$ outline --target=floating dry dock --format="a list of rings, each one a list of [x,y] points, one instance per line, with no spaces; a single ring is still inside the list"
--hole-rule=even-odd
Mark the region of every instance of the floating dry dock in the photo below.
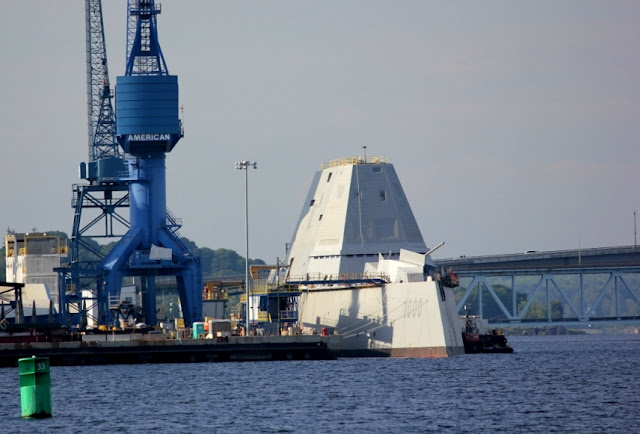
[[[126,335],[127,341],[116,335],[94,335],[82,341],[56,342],[0,343],[0,367],[15,367],[19,358],[35,356],[49,357],[51,366],[121,364],[154,363],[181,363],[245,361],[292,360],[329,360],[337,358],[341,345],[341,337],[334,335],[329,336],[309,335],[287,336],[252,336],[248,337],[232,336],[222,339],[171,339],[161,338],[152,334],[142,335]]]

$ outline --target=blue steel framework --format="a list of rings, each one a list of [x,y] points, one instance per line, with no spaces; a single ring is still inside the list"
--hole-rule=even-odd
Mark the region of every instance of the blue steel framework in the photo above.
[[[165,156],[183,135],[182,126],[178,116],[177,77],[169,75],[158,41],[156,17],[160,10],[152,0],[128,0],[128,11],[126,75],[117,78],[116,99],[119,104],[114,123],[108,115],[111,104],[111,93],[108,87],[108,78],[103,77],[104,86],[100,111],[104,116],[98,118],[93,136],[102,127],[110,133],[104,135],[116,140],[128,155],[122,159],[119,152],[111,152],[106,148],[90,152],[91,162],[81,165],[81,175],[91,184],[74,186],[74,222],[72,242],[72,262],[69,268],[59,269],[61,282],[67,285],[67,298],[60,303],[60,312],[70,324],[87,315],[86,300],[90,300],[89,309],[98,306],[98,323],[108,322],[110,300],[119,298],[123,276],[141,277],[144,318],[148,324],[156,324],[155,276],[175,276],[185,321],[188,326],[202,315],[202,279],[199,258],[192,255],[176,234],[181,223],[166,209]],[[88,69],[88,83],[94,83],[92,75],[99,70],[107,74],[100,0],[87,0],[87,62],[97,61],[99,65]],[[106,257],[92,250],[98,260],[81,262],[78,253],[81,247],[90,248],[90,243],[83,243],[83,236],[93,238],[118,237],[119,241]],[[81,224],[83,209],[98,209],[98,215],[86,225]],[[99,223],[104,223],[104,234],[87,235]],[[92,103],[95,90],[89,89],[89,111],[98,106]],[[73,319],[69,315],[69,304],[74,304],[77,313]],[[129,220],[119,212],[119,208],[130,208]],[[158,257],[150,252],[155,248],[164,253]],[[123,228],[126,234],[116,233]],[[91,42],[101,38],[101,43]],[[91,53],[96,48],[100,54]],[[95,124],[90,119],[90,129]]]
[[[583,325],[590,322],[640,322],[640,252],[630,247],[591,249],[587,251],[537,252],[530,254],[467,258],[436,261],[439,266],[453,269],[461,280],[458,294],[462,293],[457,305],[458,313],[465,314],[465,305],[475,314],[483,316],[483,297],[488,296],[499,308],[505,319],[497,321],[487,317],[490,323],[515,326],[548,324]],[[532,306],[543,300],[547,316],[543,319],[531,319],[528,315]],[[512,305],[506,306],[507,301],[500,298],[493,287],[498,284],[509,287]],[[559,302],[563,310],[562,318],[554,318],[552,314],[552,303]],[[526,303],[522,306],[517,305],[518,295],[526,295]],[[469,301],[473,294],[478,304],[470,306]]]
[[[156,19],[161,9],[151,0],[141,0],[137,2],[129,2],[128,23],[136,22],[136,29],[126,65],[126,75],[117,77],[116,98],[117,140],[126,153],[133,157],[127,161],[128,170],[130,219],[130,228],[99,265],[105,276],[101,306],[106,306],[108,297],[119,297],[123,277],[136,276],[141,277],[143,314],[148,324],[156,324],[156,301],[155,278],[159,276],[175,276],[184,319],[186,326],[202,319],[202,276],[199,258],[191,253],[176,234],[179,223],[168,214],[166,204],[166,154],[171,151],[183,135],[182,126],[178,114],[178,78],[169,74],[158,40]]]
[[[70,246],[70,266],[58,270],[60,277],[60,287],[64,289],[64,295],[60,297],[59,312],[68,326],[90,315],[98,300],[97,292],[100,280],[99,263],[104,257],[100,251],[96,250],[94,241],[99,239],[120,237],[129,226],[128,218],[120,212],[129,206],[127,182],[118,178],[124,172],[124,158],[116,138],[116,121],[112,103],[113,95],[110,87],[101,0],[85,0],[88,122],[89,162],[80,164],[81,177],[90,183],[73,185],[72,205],[74,216]],[[96,321],[104,323],[107,318],[101,317]],[[91,217],[85,225],[83,218]]]

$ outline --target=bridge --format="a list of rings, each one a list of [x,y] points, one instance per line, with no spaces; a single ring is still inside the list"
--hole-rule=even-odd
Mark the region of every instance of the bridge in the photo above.
[[[563,325],[572,327],[593,324],[640,324],[640,247],[631,246],[554,251],[530,251],[514,254],[461,257],[435,260],[439,269],[450,270],[458,275],[460,285],[455,291],[458,311],[461,315],[467,313],[484,317],[494,326],[507,327],[554,326]]]

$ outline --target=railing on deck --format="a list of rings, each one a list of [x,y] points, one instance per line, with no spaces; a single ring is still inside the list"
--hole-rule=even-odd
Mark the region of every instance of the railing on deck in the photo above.
[[[261,279],[260,280],[252,281],[250,289],[250,293],[253,295],[261,295],[271,293],[275,294],[279,293],[298,292],[297,284],[289,283],[283,283],[279,285],[275,283],[268,282],[267,280]]]
[[[366,164],[388,164],[388,157],[367,157],[366,159],[362,157],[347,157],[344,158],[332,160],[328,163],[322,163],[321,167],[322,169],[341,166],[345,165]]]
[[[280,311],[280,319],[283,320],[289,320],[293,321],[297,320],[298,316],[298,314],[297,310],[284,310]]]
[[[293,276],[289,278],[289,281],[297,284],[332,284],[345,283],[364,284],[368,283],[372,284],[387,283],[391,281],[390,276],[384,273],[358,273],[334,275],[328,275],[320,273],[310,273],[303,276]]]
[[[280,313],[280,321],[296,321],[298,317],[298,312],[295,310],[281,310]],[[258,322],[268,322],[270,323],[275,321],[267,311],[258,311]]]

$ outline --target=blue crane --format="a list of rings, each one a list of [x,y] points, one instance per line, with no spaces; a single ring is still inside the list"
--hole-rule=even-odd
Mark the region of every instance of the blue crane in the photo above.
[[[178,114],[178,78],[169,74],[158,40],[156,16],[161,9],[151,0],[128,0],[127,50],[125,75],[117,77],[116,96],[117,109],[114,116],[108,72],[102,14],[101,0],[86,0],[87,44],[87,78],[89,125],[89,162],[80,164],[81,177],[90,183],[75,185],[72,205],[75,209],[71,246],[71,265],[58,270],[62,287],[68,288],[60,296],[59,311],[69,326],[87,315],[94,306],[98,311],[97,323],[104,324],[111,320],[110,303],[119,299],[123,278],[139,278],[142,292],[143,313],[147,324],[156,324],[155,277],[160,276],[175,276],[186,325],[202,317],[202,278],[199,257],[193,255],[181,241],[177,231],[182,225],[166,208],[165,158],[184,134]],[[119,238],[118,242],[106,256],[95,249],[95,243],[86,242],[90,238],[94,240],[105,238]],[[84,224],[87,211],[94,211],[94,217]],[[84,249],[92,259],[82,259],[80,253]],[[129,209],[129,218],[121,212],[124,207]],[[73,311],[74,319],[68,314]]]
[[[128,30],[135,22],[135,34],[130,45],[124,76],[116,77],[116,134],[118,142],[125,152],[132,157],[126,161],[128,175],[124,178],[129,184],[130,228],[102,261],[99,268],[104,274],[104,294],[109,297],[119,296],[123,277],[134,276],[142,278],[142,306],[145,319],[148,324],[156,324],[156,301],[155,276],[175,276],[185,324],[189,326],[195,321],[202,320],[202,274],[199,258],[191,253],[176,233],[179,224],[167,214],[166,199],[166,156],[183,136],[182,124],[179,118],[178,87],[178,77],[169,73],[159,44],[157,30],[157,16],[161,11],[152,0],[128,0]]]

